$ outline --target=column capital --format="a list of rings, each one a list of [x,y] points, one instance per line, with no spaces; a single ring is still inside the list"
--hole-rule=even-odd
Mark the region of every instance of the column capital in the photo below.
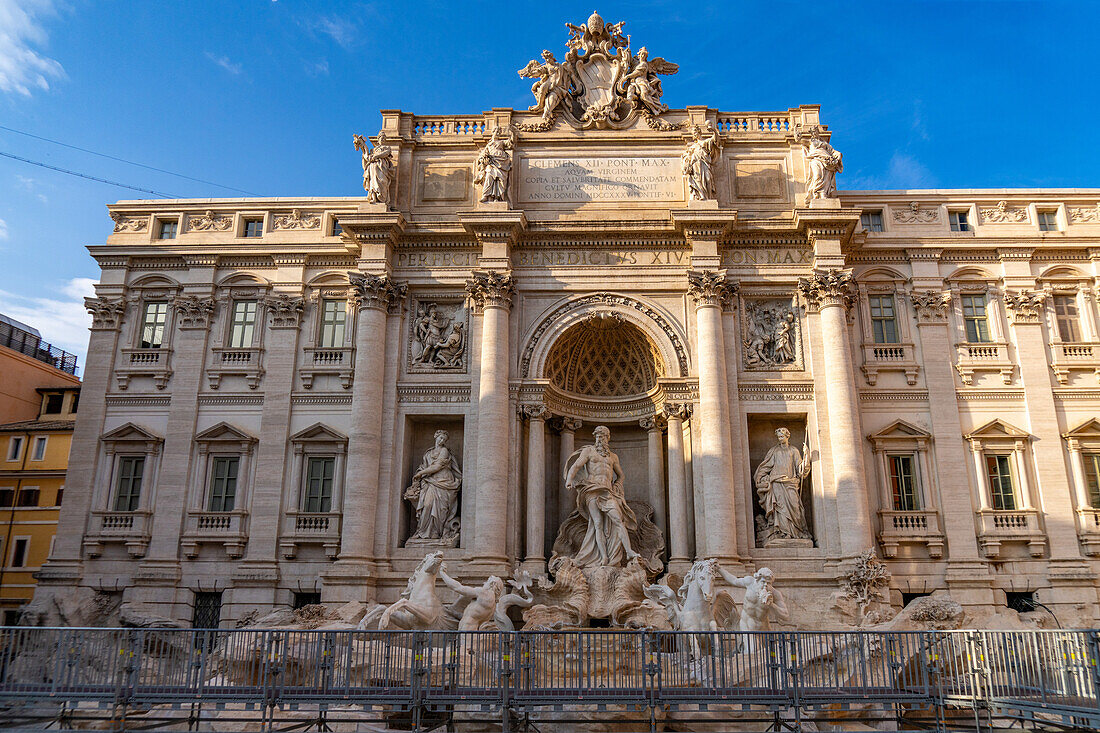
[[[368,309],[385,310],[392,310],[399,305],[407,292],[407,286],[403,283],[397,283],[390,279],[388,275],[378,275],[350,272],[348,275],[352,290],[350,300],[358,310]]]
[[[916,313],[918,325],[937,324],[945,324],[947,320],[947,311],[952,299],[951,293],[946,291],[926,290],[915,290],[910,293],[910,299]]]
[[[583,427],[583,421],[579,419],[565,416],[561,416],[553,418],[553,428],[561,432],[574,432]]]
[[[799,278],[797,286],[799,291],[805,300],[810,311],[818,311],[824,308],[834,306],[843,306],[846,310],[852,307],[854,300],[852,274],[850,270],[834,268],[828,270],[816,272],[808,278]]]
[[[662,432],[665,426],[663,418],[659,415],[644,417],[639,419],[639,426],[648,432]]]
[[[1023,324],[1040,324],[1043,308],[1043,303],[1047,296],[1045,292],[1024,289],[1016,291],[1004,291],[1002,298],[1009,312],[1011,321],[1014,325]]]
[[[468,299],[476,312],[480,312],[489,307],[495,307],[510,310],[512,298],[516,291],[512,275],[508,272],[492,270],[475,270],[470,279],[466,283],[466,291]]]
[[[665,402],[662,409],[666,419],[673,419],[686,420],[690,418],[693,410],[693,405],[690,403],[685,403]]]
[[[723,308],[727,305],[739,287],[739,283],[727,281],[725,270],[689,270],[687,274],[688,280],[688,291],[695,302],[697,308],[712,306]]]
[[[282,293],[264,298],[264,305],[270,320],[271,327],[276,329],[281,328],[298,328],[304,311],[304,301],[302,297]]]
[[[85,298],[84,303],[85,307],[92,317],[92,323],[91,330],[97,330],[116,331],[120,329],[122,319],[126,308],[124,298]]]
[[[214,313],[216,309],[216,302],[211,298],[202,298],[194,296],[178,296],[172,300],[172,305],[178,317],[178,325],[181,330],[205,330],[209,328]]]
[[[520,417],[530,420],[540,420],[544,421],[550,418],[551,414],[544,403],[540,402],[534,403],[524,403],[519,405],[518,412]]]

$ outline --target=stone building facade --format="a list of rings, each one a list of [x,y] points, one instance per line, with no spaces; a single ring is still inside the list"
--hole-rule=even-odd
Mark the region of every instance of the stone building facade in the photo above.
[[[37,591],[44,599],[83,586],[145,604],[162,615],[189,621],[200,598],[227,622],[254,608],[312,600],[395,600],[424,552],[442,547],[452,575],[471,579],[510,574],[513,562],[545,573],[559,527],[577,502],[562,476],[565,460],[604,424],[623,465],[625,500],[662,530],[665,567],[680,573],[693,558],[713,557],[734,571],[770,566],[789,599],[803,608],[821,606],[854,556],[873,546],[890,567],[893,602],[943,588],[968,607],[1002,606],[1018,594],[1033,594],[1066,624],[1096,624],[1100,565],[1100,190],[835,191],[842,137],[821,124],[817,105],[765,113],[663,108],[655,74],[675,72],[675,64],[634,52],[593,21],[574,33],[565,62],[533,61],[522,73],[536,79],[533,110],[494,109],[479,115],[424,116],[384,110],[378,137],[358,138],[367,197],[121,201],[109,207],[115,231],[89,250],[101,266],[85,378],[58,538]],[[790,480],[803,530],[779,531],[758,470],[783,427],[808,459],[802,481]],[[424,472],[443,445],[448,473],[433,484]],[[630,72],[605,84],[600,64]]]

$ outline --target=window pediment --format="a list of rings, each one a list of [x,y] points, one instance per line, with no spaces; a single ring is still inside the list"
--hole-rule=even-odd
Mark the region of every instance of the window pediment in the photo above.
[[[348,440],[347,436],[321,423],[315,424],[297,433],[290,438],[290,442],[295,446],[296,450],[300,451],[304,448],[326,448],[344,452]]]
[[[1100,420],[1093,418],[1063,434],[1063,438],[1090,439],[1100,440]]]
[[[930,433],[915,425],[899,419],[895,421],[885,428],[867,437],[875,446],[875,450],[906,447],[916,447],[923,448],[927,446],[932,437]]]
[[[255,443],[258,439],[223,421],[195,435],[194,442],[209,444],[231,444],[241,445],[246,444],[250,445]]]
[[[999,419],[995,419],[964,436],[966,440],[976,445],[983,445],[1013,447],[1022,448],[1024,443],[1030,441],[1032,436],[1027,432],[1013,426]]]
[[[143,444],[151,449],[163,443],[163,438],[152,433],[138,425],[130,422],[101,435],[101,441],[105,444],[117,446],[127,444]]]

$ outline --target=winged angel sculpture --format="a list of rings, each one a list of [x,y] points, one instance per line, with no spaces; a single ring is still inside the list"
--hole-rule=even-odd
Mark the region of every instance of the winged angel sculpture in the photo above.
[[[657,121],[657,117],[669,109],[661,100],[663,91],[658,75],[670,75],[678,72],[678,65],[659,57],[650,58],[645,46],[635,54],[631,50],[629,37],[622,33],[624,22],[608,24],[594,12],[583,25],[566,24],[571,36],[567,43],[568,52],[560,63],[548,49],[542,52],[541,60],[533,60],[517,73],[522,77],[536,79],[531,89],[536,101],[528,110],[542,115],[542,123],[519,127],[533,131],[549,129],[559,112],[564,110],[569,121],[578,127],[619,128],[632,124],[640,113],[651,126],[661,129],[676,129],[677,125]]]

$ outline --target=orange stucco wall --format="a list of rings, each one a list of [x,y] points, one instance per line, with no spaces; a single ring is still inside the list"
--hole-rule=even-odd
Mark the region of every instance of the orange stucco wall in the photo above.
[[[80,385],[80,380],[45,363],[37,360],[6,347],[0,347],[0,424],[38,418],[42,396],[35,390],[46,387],[71,387]]]

